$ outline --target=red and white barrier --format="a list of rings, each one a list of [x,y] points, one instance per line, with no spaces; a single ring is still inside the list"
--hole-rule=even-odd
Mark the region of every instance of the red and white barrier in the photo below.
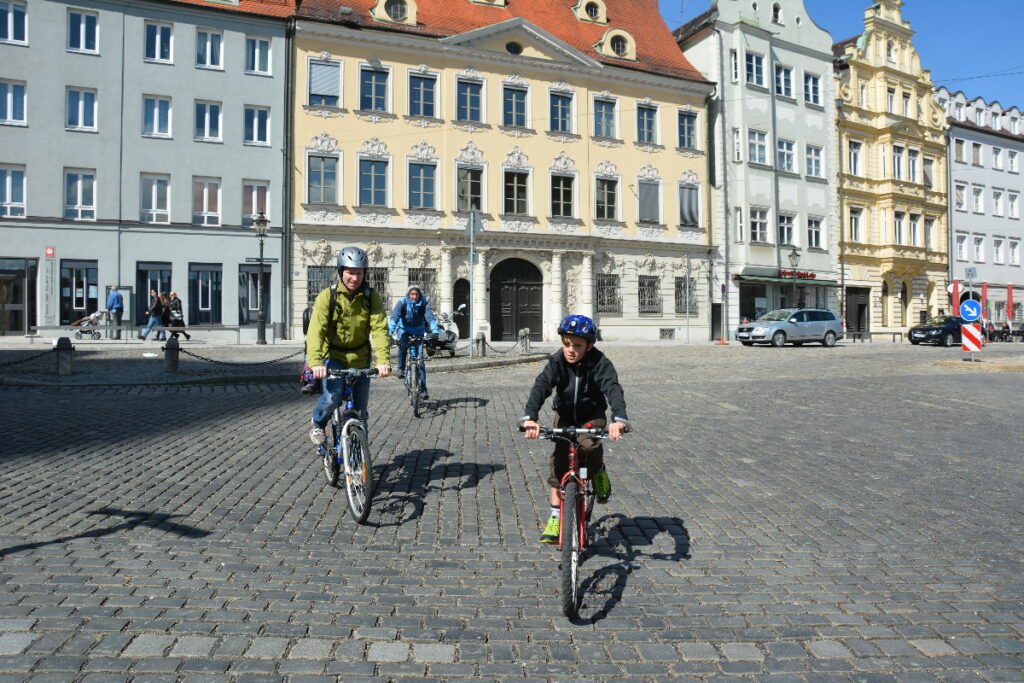
[[[982,347],[982,333],[980,324],[965,324],[961,326],[962,344],[962,352],[979,352]]]

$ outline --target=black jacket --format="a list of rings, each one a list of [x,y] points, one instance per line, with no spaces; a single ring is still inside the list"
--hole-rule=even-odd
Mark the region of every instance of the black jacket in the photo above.
[[[524,410],[524,417],[536,421],[543,403],[554,389],[553,408],[561,419],[574,423],[586,419],[602,416],[610,403],[613,419],[628,420],[623,391],[619,383],[614,365],[602,352],[593,348],[578,363],[569,364],[560,349],[550,356],[545,367],[537,377],[531,391]]]

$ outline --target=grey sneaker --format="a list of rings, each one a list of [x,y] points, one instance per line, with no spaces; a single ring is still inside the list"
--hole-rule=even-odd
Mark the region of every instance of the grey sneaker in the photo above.
[[[313,424],[310,431],[310,438],[313,443],[318,446],[322,445],[326,442],[325,430]]]

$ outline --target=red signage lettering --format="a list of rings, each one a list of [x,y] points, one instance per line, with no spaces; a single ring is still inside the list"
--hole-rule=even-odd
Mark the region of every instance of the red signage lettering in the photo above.
[[[779,269],[779,277],[787,278],[806,279],[816,279],[816,273],[807,271],[789,270],[785,270]]]

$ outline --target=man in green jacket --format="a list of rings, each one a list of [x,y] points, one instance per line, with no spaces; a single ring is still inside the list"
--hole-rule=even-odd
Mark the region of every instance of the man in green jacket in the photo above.
[[[325,379],[323,393],[312,414],[311,440],[318,445],[325,443],[324,428],[339,405],[344,384],[342,379],[330,380],[326,378],[329,372],[353,368],[365,368],[371,365],[371,356],[380,376],[387,376],[391,372],[387,331],[387,313],[378,293],[367,285],[365,279],[368,266],[368,256],[363,249],[349,246],[340,251],[337,261],[339,284],[332,312],[330,287],[321,291],[315,300],[306,339],[307,361],[316,379]],[[353,404],[364,421],[368,417],[369,377],[358,378],[353,388]]]

